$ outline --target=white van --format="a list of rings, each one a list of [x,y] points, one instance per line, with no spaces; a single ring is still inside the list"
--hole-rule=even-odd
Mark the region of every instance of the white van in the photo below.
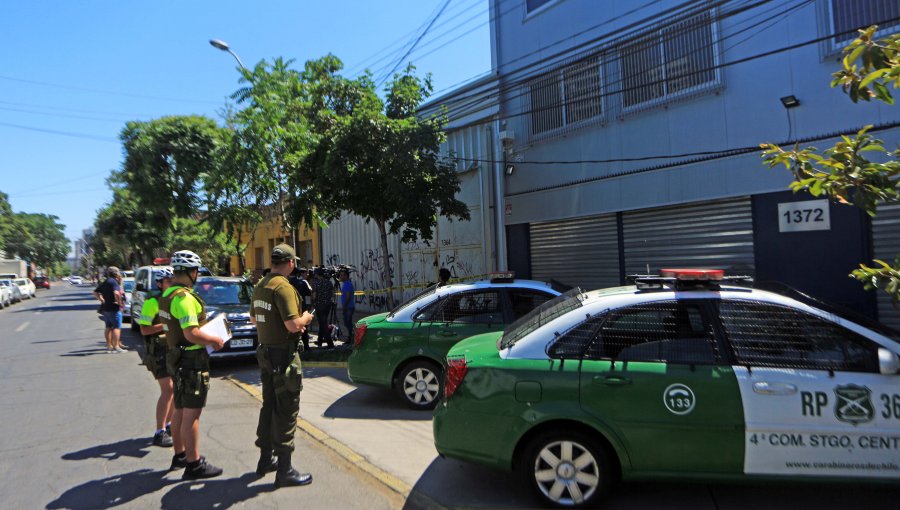
[[[159,292],[155,276],[162,269],[169,266],[156,265],[152,266],[142,266],[134,272],[134,278],[135,284],[131,296],[131,329],[138,332],[140,329],[138,322],[144,301],[149,293],[154,292]]]

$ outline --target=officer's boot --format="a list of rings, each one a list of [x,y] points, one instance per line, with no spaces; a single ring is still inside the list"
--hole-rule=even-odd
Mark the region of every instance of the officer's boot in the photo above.
[[[278,467],[278,461],[271,450],[261,450],[259,459],[256,470],[257,475],[263,476],[267,473],[276,471]]]
[[[276,488],[291,486],[300,486],[312,483],[312,475],[308,473],[300,473],[291,467],[291,453],[278,454],[278,465],[276,475],[275,484]]]

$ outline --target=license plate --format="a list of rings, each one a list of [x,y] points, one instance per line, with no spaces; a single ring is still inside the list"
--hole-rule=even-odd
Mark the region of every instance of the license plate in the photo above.
[[[253,343],[253,339],[241,339],[231,338],[230,343],[231,348],[252,347]]]

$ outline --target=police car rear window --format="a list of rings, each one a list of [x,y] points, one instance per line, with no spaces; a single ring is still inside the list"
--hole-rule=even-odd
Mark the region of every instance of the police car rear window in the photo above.
[[[550,321],[582,306],[585,293],[577,287],[544,303],[508,326],[504,331],[499,343],[499,348],[504,349],[513,345],[519,340]]]

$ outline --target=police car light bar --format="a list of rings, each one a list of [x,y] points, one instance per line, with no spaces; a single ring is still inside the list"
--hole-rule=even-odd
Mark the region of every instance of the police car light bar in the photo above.
[[[158,257],[153,260],[154,265],[168,265],[170,262],[170,258],[168,257]]]
[[[503,272],[499,272],[487,273],[488,279],[492,282],[496,283],[501,282],[509,282],[515,279],[515,271],[505,271]]]
[[[716,269],[660,269],[660,277],[671,277],[681,281],[693,281],[697,280],[708,281],[721,281],[724,277],[724,270]]]

